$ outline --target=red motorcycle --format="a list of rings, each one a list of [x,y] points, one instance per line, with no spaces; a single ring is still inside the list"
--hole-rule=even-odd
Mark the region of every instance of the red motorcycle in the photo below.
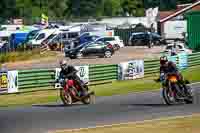
[[[88,83],[84,83],[84,87],[87,92],[83,92],[83,91],[80,86],[79,86],[75,80],[67,79],[63,81],[62,80],[61,86],[62,84],[62,88],[60,90],[60,95],[61,99],[65,106],[66,105],[72,105],[74,103],[78,102],[82,102],[84,104],[90,104],[94,103],[94,97],[95,99],[94,92],[89,92]]]

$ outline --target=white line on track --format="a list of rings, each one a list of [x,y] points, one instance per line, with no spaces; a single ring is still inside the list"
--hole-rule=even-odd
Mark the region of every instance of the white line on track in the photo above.
[[[115,126],[120,126],[132,124],[142,124],[147,122],[148,124],[148,122],[161,121],[171,120],[183,118],[187,118],[195,116],[200,116],[200,114],[192,114],[194,115],[179,116],[171,117],[163,118],[148,120],[141,121],[131,122],[124,123],[114,124],[108,125],[98,126],[85,128],[71,129],[62,130],[50,131],[46,132],[49,133],[64,132],[76,132],[84,130],[87,130],[99,128],[107,128]],[[154,93],[160,90],[161,89],[158,89],[156,90],[151,91],[147,92],[149,91],[137,92],[132,93],[134,94],[149,93]],[[198,82],[189,84],[190,85],[196,85],[200,84],[200,82]]]

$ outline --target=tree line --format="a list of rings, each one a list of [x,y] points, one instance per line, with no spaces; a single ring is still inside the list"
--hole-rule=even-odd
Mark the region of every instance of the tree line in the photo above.
[[[164,10],[175,9],[177,4],[190,3],[196,1],[194,0],[1,0],[0,5],[0,21],[2,21],[11,18],[23,18],[29,20],[35,18],[39,18],[42,12],[48,15],[50,19],[63,19],[84,18],[96,18],[106,16],[144,16],[145,12],[145,8],[147,8],[159,6],[160,10]]]

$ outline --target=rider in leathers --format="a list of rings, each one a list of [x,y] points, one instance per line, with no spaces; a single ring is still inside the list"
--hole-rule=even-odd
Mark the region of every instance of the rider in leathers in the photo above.
[[[188,93],[188,91],[186,86],[184,82],[183,76],[182,75],[178,70],[176,66],[176,64],[171,61],[168,61],[167,57],[165,56],[164,56],[160,58],[160,74],[163,73],[167,74],[170,73],[175,73],[177,75],[179,83],[183,85],[184,90],[187,95]],[[160,77],[159,80],[160,82]]]
[[[86,92],[85,85],[81,80],[76,74],[78,72],[75,68],[74,66],[68,65],[67,66],[67,62],[64,60],[60,62],[61,71],[60,74],[59,79],[64,79],[68,78],[66,79],[71,79],[75,80],[78,85],[80,86],[81,90],[85,95],[87,91]]]

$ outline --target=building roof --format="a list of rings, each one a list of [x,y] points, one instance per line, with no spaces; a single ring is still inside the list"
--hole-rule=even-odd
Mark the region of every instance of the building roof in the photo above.
[[[170,19],[175,17],[193,8],[196,6],[198,6],[200,4],[200,0],[198,0],[198,1],[192,4],[190,4],[178,5],[176,10],[168,11],[164,11],[159,13],[160,20],[158,21],[162,23],[167,21],[170,20]]]

